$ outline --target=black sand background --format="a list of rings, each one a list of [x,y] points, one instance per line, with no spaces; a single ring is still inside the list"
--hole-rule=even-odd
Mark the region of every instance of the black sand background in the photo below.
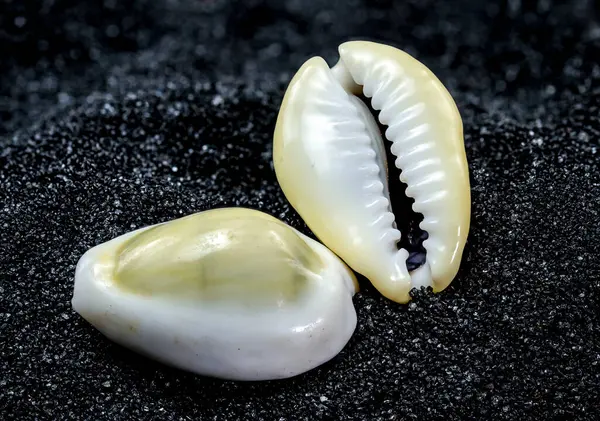
[[[422,420],[600,420],[600,7],[592,1],[341,1],[118,1],[90,2],[65,0],[26,2],[13,0],[0,5],[0,419],[174,420],[295,419]],[[410,52],[434,71],[454,95],[463,117],[472,184],[473,213],[471,231],[460,274],[446,292],[435,296],[421,292],[408,307],[389,303],[365,282],[355,301],[360,321],[354,337],[342,353],[330,363],[295,379],[266,383],[232,383],[190,375],[146,360],[106,340],[70,309],[74,269],[78,258],[90,247],[138,227],[219,206],[247,206],[265,211],[308,233],[279,190],[271,164],[271,138],[277,111],[287,83],[304,60],[318,54],[334,65],[338,43],[359,37],[390,43]]]

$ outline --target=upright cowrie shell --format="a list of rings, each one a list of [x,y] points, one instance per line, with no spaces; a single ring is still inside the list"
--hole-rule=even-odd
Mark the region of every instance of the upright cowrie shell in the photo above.
[[[277,178],[287,198],[318,238],[355,270],[367,277],[385,297],[403,304],[411,299],[409,293],[412,287],[431,286],[436,293],[445,289],[455,277],[459,267],[470,224],[470,188],[461,117],[452,97],[439,80],[422,63],[396,48],[371,42],[354,41],[339,46],[340,61],[331,69],[319,56],[309,59],[294,76],[286,92],[278,117],[274,137],[274,164]],[[397,230],[389,199],[385,148],[377,123],[367,107],[356,95],[361,93],[371,99],[372,108],[380,110],[379,121],[388,127],[384,134],[391,143],[391,152],[396,157],[395,164],[401,171],[400,179],[407,184],[406,194],[414,199],[413,210],[424,215],[420,227],[430,235],[423,245],[427,251],[425,264],[409,274],[406,264],[408,252],[396,246],[402,234]]]
[[[84,254],[77,265],[72,303],[74,309],[111,340],[167,364],[200,374],[234,380],[264,380],[291,377],[309,370],[333,358],[346,345],[356,326],[356,315],[352,300],[357,287],[353,273],[342,261],[324,246],[269,215],[245,208],[230,208],[203,212],[128,233],[91,249]]]

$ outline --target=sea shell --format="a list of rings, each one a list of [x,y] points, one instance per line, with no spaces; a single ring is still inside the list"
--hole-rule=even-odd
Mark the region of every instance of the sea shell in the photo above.
[[[77,265],[72,305],[75,310],[111,340],[164,363],[200,374],[233,380],[264,380],[291,377],[309,370],[333,358],[346,345],[356,326],[356,315],[352,300],[357,288],[356,280],[351,270],[327,248],[267,214],[243,208],[229,208],[203,212],[129,233],[95,247],[84,254]]]
[[[274,165],[278,181],[289,201],[319,239],[355,270],[367,277],[382,294],[392,300],[403,303],[410,300],[409,292],[413,287],[430,286],[437,292],[446,289],[458,271],[470,224],[470,188],[461,117],[454,101],[442,84],[422,63],[396,48],[371,42],[353,41],[339,46],[340,61],[331,69],[319,56],[309,59],[295,75],[286,92],[278,117],[274,137]],[[424,244],[427,253],[425,264],[409,274],[406,264],[408,252],[397,245],[401,235],[390,206],[385,148],[377,123],[367,107],[356,95],[362,93],[369,99],[374,110],[380,110],[379,121],[388,127],[384,135],[392,142],[391,151],[396,158],[395,164],[401,171],[400,179],[407,184],[406,195],[414,198],[413,210],[424,215],[420,227],[430,235]]]

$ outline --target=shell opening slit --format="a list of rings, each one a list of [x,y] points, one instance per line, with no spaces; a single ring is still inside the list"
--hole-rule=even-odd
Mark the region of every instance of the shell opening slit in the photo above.
[[[427,231],[423,230],[419,225],[424,219],[423,214],[413,210],[414,199],[406,195],[407,184],[401,180],[402,169],[394,165],[387,165],[387,178],[389,193],[389,197],[391,210],[395,217],[394,225],[401,233],[401,237],[397,244],[398,248],[407,250],[409,254],[406,263],[408,272],[412,272],[425,264],[427,252],[422,243],[429,237]],[[357,96],[367,107],[373,116],[378,127],[380,133],[383,137],[389,126],[382,124],[379,120],[379,112],[372,107],[371,100],[362,94]],[[391,151],[391,143],[388,138],[383,142],[387,162],[394,162],[397,158]]]
[[[402,175],[403,147],[402,141],[396,139],[401,138],[403,130],[408,131],[409,146],[418,154],[418,150],[427,151],[427,143],[422,141],[428,130],[427,124],[419,124],[410,129],[411,121],[424,112],[423,105],[413,98],[414,89],[409,81],[400,84],[401,89],[393,89],[373,71],[359,85],[350,72],[341,58],[331,71],[344,90],[348,92],[371,138],[371,145],[379,168],[378,177],[383,186],[380,196],[377,200],[382,204],[381,215],[376,218],[386,220],[394,232],[393,237],[398,237],[395,245],[398,249],[397,264],[403,265],[410,276],[411,287],[416,288],[432,286],[431,272],[426,259],[427,251],[423,244],[429,235],[420,225],[424,218],[423,214],[413,210],[414,197],[407,193],[408,185]],[[390,116],[389,108],[400,103],[410,112],[405,112],[405,117],[398,120]],[[390,93],[400,91],[399,97],[404,101],[397,101],[395,96],[390,99]],[[416,134],[410,135],[411,129]]]

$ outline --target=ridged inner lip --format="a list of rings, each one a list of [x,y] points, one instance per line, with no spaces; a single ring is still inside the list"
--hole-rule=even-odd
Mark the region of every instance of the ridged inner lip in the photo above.
[[[380,111],[375,110],[372,105],[372,99],[366,96],[362,91],[363,86],[356,83],[351,76],[341,60],[331,69],[334,76],[348,94],[352,95],[366,105],[370,113],[370,116],[360,113],[364,117],[368,119],[372,118],[377,127],[383,141],[381,147],[372,146],[377,155],[383,154],[384,168],[380,168],[379,176],[385,187],[383,194],[390,201],[389,211],[393,213],[394,219],[392,226],[401,232],[401,237],[397,244],[398,250],[405,250],[409,253],[406,262],[407,270],[413,275],[414,271],[426,265],[426,250],[423,243],[429,236],[428,232],[422,229],[419,225],[424,219],[424,215],[413,210],[414,199],[406,194],[407,184],[401,181],[400,177],[402,170],[396,162],[398,157],[392,150],[392,141],[386,137],[386,132],[389,126],[382,124],[379,118]],[[411,279],[413,286],[418,286],[423,284],[430,285],[432,281],[427,271],[422,274],[426,277],[415,282]],[[365,121],[365,126],[369,127],[369,122]],[[379,163],[383,160],[378,159]]]
[[[386,155],[387,165],[387,175],[384,170],[380,175],[382,177],[387,177],[390,205],[395,218],[395,224],[397,229],[401,231],[402,235],[400,240],[397,244],[399,249],[404,249],[409,252],[409,256],[407,260],[407,268],[409,272],[413,271],[423,265],[426,260],[426,251],[422,243],[429,237],[427,231],[423,230],[419,225],[424,218],[423,214],[416,212],[412,209],[414,199],[406,195],[406,190],[407,184],[401,181],[400,176],[402,170],[394,163],[397,157],[391,150],[391,143],[385,136],[385,132],[388,127],[382,124],[379,120],[379,112],[373,109],[371,105],[371,100],[363,95],[359,95],[358,98],[365,103],[370,110],[379,128],[381,135],[384,140],[383,144]]]

